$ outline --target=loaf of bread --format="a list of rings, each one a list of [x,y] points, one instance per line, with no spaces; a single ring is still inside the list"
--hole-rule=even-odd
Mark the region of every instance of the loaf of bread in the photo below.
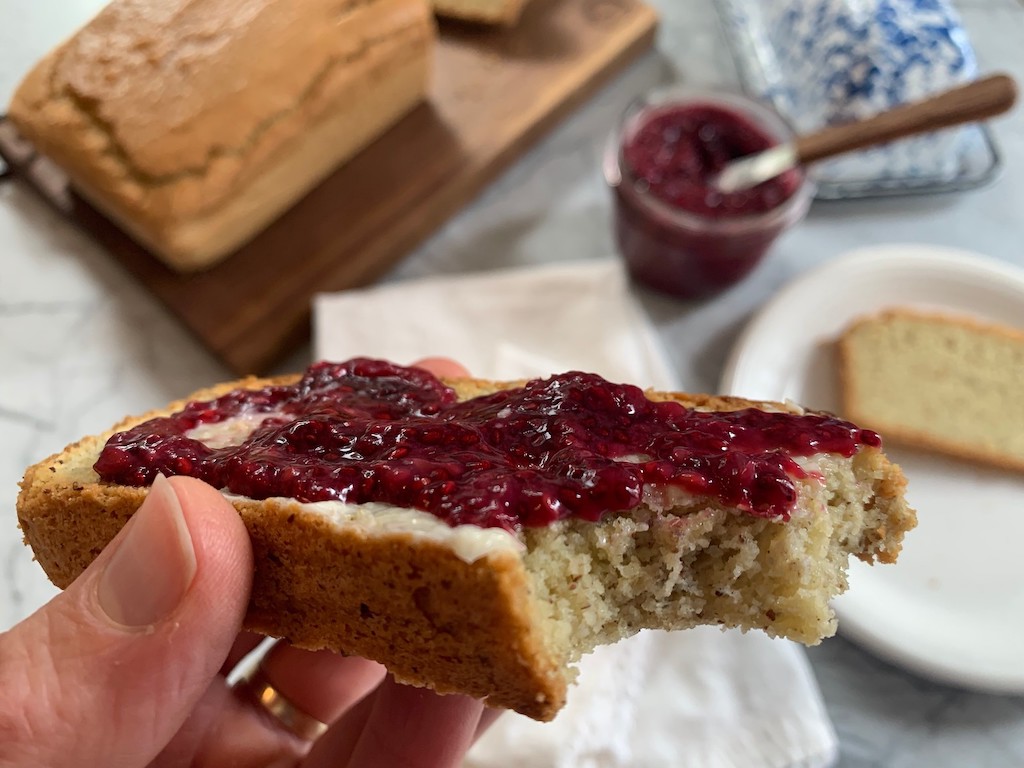
[[[173,433],[161,417],[180,412],[199,431],[180,432],[177,445],[235,450],[232,446],[297,444],[330,462],[316,483],[339,476],[348,461],[386,450],[385,461],[355,468],[357,486],[379,488],[389,480],[402,497],[432,501],[442,511],[469,482],[468,467],[485,468],[504,439],[515,467],[486,483],[494,502],[452,524],[431,513],[387,503],[347,503],[269,496],[203,474],[202,461],[167,460],[158,471],[184,470],[223,488],[249,529],[255,557],[254,589],[245,626],[307,648],[329,648],[378,660],[403,682],[469,694],[538,719],[551,719],[563,704],[574,672],[570,664],[594,648],[651,628],[679,629],[708,624],[759,630],[813,645],[836,630],[829,599],[845,590],[848,558],[893,563],[916,516],[903,499],[904,477],[874,443],[859,444],[853,452],[815,452],[832,427],[811,426],[809,450],[792,459],[772,448],[787,424],[819,423],[794,406],[717,397],[647,392],[631,387],[600,388],[568,378],[507,385],[477,380],[425,381],[450,397],[451,411],[423,408],[417,417],[352,431],[346,419],[365,405],[350,383],[402,398],[405,386],[375,360],[315,366],[302,378],[248,379],[201,391],[160,411],[127,420],[103,435],[88,437],[27,470],[16,509],[25,538],[52,582],[63,589],[93,560],[143,502],[149,475],[133,473],[127,486],[98,475],[162,450],[149,438],[134,449],[130,429],[144,435]],[[754,514],[755,499],[767,482],[746,452],[728,456],[714,487],[695,493],[645,480],[642,498],[624,510],[628,483],[601,490],[610,508],[585,509],[586,495],[602,472],[619,472],[651,457],[631,455],[577,462],[563,452],[589,440],[629,441],[635,412],[670,408],[674,418],[738,417],[738,431],[776,466],[787,467],[791,509]],[[330,419],[321,406],[303,423],[271,404],[207,426],[203,420],[259,390],[263,403],[329,390],[335,398]],[[485,525],[475,514],[501,514],[519,481],[525,500],[561,514],[546,524]],[[294,482],[304,470],[256,453],[247,482]],[[567,484],[554,490],[521,478],[533,470],[528,454],[556,464],[565,458]],[[589,406],[619,409],[615,429],[584,434],[577,416]],[[459,439],[430,462],[407,454],[411,440],[430,446],[442,439],[432,426],[454,429]],[[451,413],[463,405],[487,411],[492,422],[467,417],[452,428]],[[673,456],[708,435],[670,434]],[[700,460],[680,460],[685,471],[699,472]],[[768,415],[791,421],[761,424],[754,417]],[[516,406],[495,397],[529,395]]]
[[[527,0],[432,0],[433,9],[438,15],[472,22],[510,26],[514,25],[519,19]]]
[[[856,320],[839,338],[844,415],[901,443],[1014,470],[1024,470],[1024,401],[1019,394],[1024,377],[1024,331],[981,321],[963,316],[897,308]]]
[[[420,101],[426,93],[435,29],[427,0],[306,0],[297,3],[268,0],[114,0],[81,30],[43,59],[16,89],[8,117],[26,138],[67,172],[76,190],[176,271],[193,271],[212,265],[243,244]]]

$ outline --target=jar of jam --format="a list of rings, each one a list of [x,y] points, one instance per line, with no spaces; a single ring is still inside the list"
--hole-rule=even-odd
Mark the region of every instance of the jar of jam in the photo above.
[[[738,282],[755,268],[778,236],[805,216],[812,197],[812,186],[802,169],[795,169],[748,190],[723,195],[712,186],[712,179],[730,161],[793,139],[792,129],[771,109],[742,95],[707,90],[665,89],[648,94],[630,105],[612,135],[605,154],[604,173],[615,200],[614,225],[619,249],[633,278],[646,285],[684,299],[708,298]]]

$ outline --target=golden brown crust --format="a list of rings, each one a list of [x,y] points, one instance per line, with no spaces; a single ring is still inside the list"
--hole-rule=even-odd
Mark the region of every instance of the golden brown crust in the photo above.
[[[531,609],[526,571],[517,552],[495,552],[469,565],[440,543],[414,540],[407,534],[380,535],[334,525],[296,504],[233,499],[252,539],[255,569],[253,594],[245,628],[287,639],[300,647],[333,649],[382,661],[400,681],[485,698],[493,706],[513,709],[541,721],[551,719],[564,703],[567,685],[564,659],[554,658],[539,635]],[[68,464],[82,457],[96,458],[109,435],[156,416],[179,410],[191,401],[211,399],[236,389],[295,383],[296,375],[265,379],[248,378],[201,390],[160,410],[124,420],[103,435],[88,437],[27,470],[16,507],[24,536],[47,575],[58,587],[65,588],[85,569],[128,520],[145,498],[146,489],[100,483],[88,460],[80,481],[62,482]],[[494,387],[478,381],[454,382],[465,397]]]
[[[245,627],[312,649],[329,648],[382,661],[400,681],[487,699],[492,706],[510,708],[537,719],[550,720],[564,703],[567,685],[563,660],[553,658],[540,637],[529,606],[527,577],[517,551],[494,552],[469,565],[442,543],[414,539],[408,534],[383,535],[335,525],[295,503],[233,499],[252,539],[255,569],[253,592]],[[162,409],[123,421],[103,435],[86,438],[27,470],[16,509],[24,536],[47,575],[58,587],[65,588],[85,569],[128,520],[146,497],[146,489],[104,484],[90,470],[80,483],[58,481],[72,456],[97,456],[109,435],[140,422],[184,407],[190,401],[212,399],[235,389],[294,383],[297,375],[265,380],[250,378],[205,389]]]
[[[882,321],[893,319],[912,319],[939,322],[1002,336],[1008,339],[1018,342],[1024,342],[1024,330],[984,320],[974,316],[926,310],[907,307],[892,307],[873,314],[861,316],[857,318],[844,330],[844,334],[851,332],[860,327]]]
[[[316,0],[300,3],[181,0],[173,4],[144,0],[115,0],[74,36],[39,63],[18,87],[9,109],[10,119],[29,140],[66,170],[79,191],[178,269],[201,268],[241,243],[425,96],[434,31],[426,0]]]
[[[954,457],[967,461],[1017,472],[1024,472],[1024,459],[996,450],[989,450],[944,437],[933,432],[918,430],[904,424],[897,424],[886,421],[862,406],[863,396],[858,386],[856,353],[853,348],[858,331],[866,327],[892,320],[908,319],[942,323],[988,334],[1000,336],[1017,343],[1024,343],[1024,331],[1006,326],[983,321],[975,317],[901,307],[897,307],[857,318],[845,329],[836,342],[839,361],[840,391],[844,416],[882,434],[892,442]]]
[[[529,606],[527,577],[517,551],[500,551],[468,565],[440,542],[413,542],[410,536],[368,536],[340,529],[313,515],[305,515],[293,505],[262,505],[250,503],[243,507],[243,518],[254,532],[253,549],[259,563],[248,627],[287,638],[305,648],[335,648],[384,662],[399,681],[487,698],[493,706],[512,708],[537,719],[550,719],[564,703],[566,684],[563,667],[546,650]]]
[[[567,685],[562,665],[547,652],[529,612],[526,576],[517,552],[496,552],[468,565],[440,542],[412,541],[410,535],[371,536],[356,529],[339,528],[296,504],[234,500],[252,540],[255,568],[253,594],[245,624],[247,629],[289,639],[292,644],[309,649],[329,648],[382,661],[400,681],[489,699],[491,705],[513,709],[537,719],[550,719],[564,703]],[[100,483],[62,486],[47,481],[46,475],[60,460],[49,466],[37,465],[26,476],[18,506],[21,527],[41,566],[57,587],[66,588],[125,524],[145,498],[145,489],[112,486]]]
[[[402,533],[384,534],[336,524],[298,504],[273,499],[263,502],[234,498],[232,502],[243,518],[253,543],[255,578],[245,627],[310,648],[330,648],[384,662],[400,680],[446,692],[464,692],[542,720],[551,719],[564,703],[567,685],[566,661],[545,644],[530,596],[530,583],[521,555],[515,551],[493,551],[471,564],[459,559],[448,546]],[[142,503],[147,490],[101,483],[91,466],[109,435],[156,416],[179,410],[191,401],[211,399],[236,389],[294,383],[298,375],[267,379],[250,378],[205,389],[156,411],[123,421],[103,435],[88,437],[28,469],[22,483],[16,511],[26,540],[52,582],[63,589],[87,567]],[[902,502],[894,505],[888,529],[876,531],[858,556],[893,561],[902,532],[913,526],[912,514]],[[726,397],[650,392],[651,399],[670,399],[691,407],[724,410],[753,407],[790,410],[794,407]],[[903,475],[876,449],[864,449],[861,457],[880,478],[880,489],[896,498],[902,493]],[[496,391],[518,383],[464,379],[447,381],[463,399]]]

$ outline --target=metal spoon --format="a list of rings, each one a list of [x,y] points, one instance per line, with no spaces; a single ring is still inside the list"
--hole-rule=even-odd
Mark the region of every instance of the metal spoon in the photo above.
[[[965,123],[984,120],[1006,112],[1014,105],[1017,95],[1017,87],[1012,77],[999,73],[912,103],[901,106],[866,119],[828,127],[758,153],[732,161],[712,180],[712,186],[724,193],[735,192],[755,186],[791,169],[858,149]]]

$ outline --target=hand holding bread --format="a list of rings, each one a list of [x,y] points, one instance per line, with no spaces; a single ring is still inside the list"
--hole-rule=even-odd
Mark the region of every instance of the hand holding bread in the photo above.
[[[236,511],[217,491],[192,478],[159,478],[125,529],[64,592],[25,621],[0,636],[0,656],[13,662],[0,665],[4,696],[0,701],[0,763],[12,766],[54,766],[109,765],[113,754],[124,768],[141,768],[154,762],[198,766],[259,765],[384,767],[402,763],[454,768],[470,744],[498,715],[465,696],[439,697],[430,691],[396,684],[378,664],[358,658],[307,652],[280,643],[271,649],[257,669],[313,721],[333,724],[315,743],[297,736],[228,686],[224,677],[260,639],[250,633],[239,633],[253,578],[250,541]],[[438,369],[453,372],[451,362]]]
[[[401,681],[466,694],[545,720],[564,703],[574,660],[594,647],[650,627],[681,628],[708,623],[766,631],[812,644],[835,631],[828,600],[844,589],[847,558],[893,562],[915,517],[903,498],[904,479],[878,448],[877,437],[845,422],[785,405],[681,394],[649,393],[577,373],[529,383],[499,384],[462,378],[445,382],[380,361],[314,365],[304,376],[223,384],[89,438],[28,470],[19,502],[19,520],[40,562],[58,586],[70,585],[142,505],[154,471],[195,473],[224,489],[249,531],[255,559],[254,587],[245,626],[308,648],[329,648],[380,660]]]

